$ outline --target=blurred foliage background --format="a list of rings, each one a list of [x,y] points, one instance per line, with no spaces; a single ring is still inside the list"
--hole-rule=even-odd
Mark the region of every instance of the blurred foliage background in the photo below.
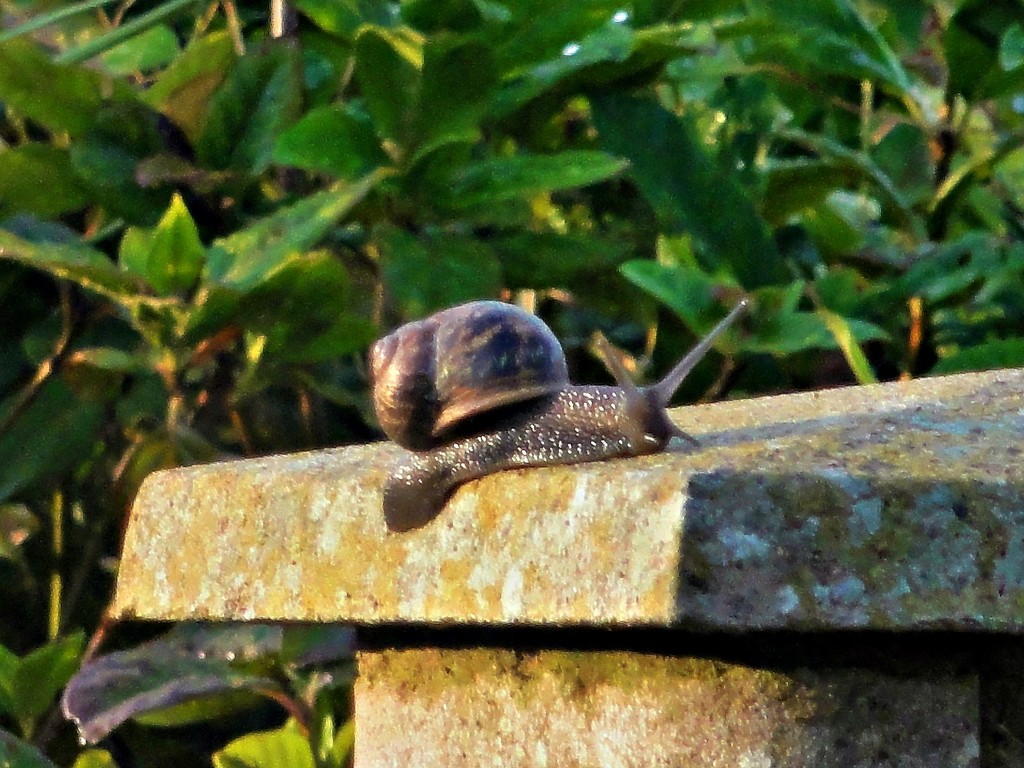
[[[128,507],[142,479],[155,468],[378,438],[368,403],[364,350],[381,331],[444,306],[477,297],[503,297],[535,309],[561,336],[577,381],[605,377],[588,344],[597,329],[619,346],[639,379],[654,378],[744,294],[755,308],[697,372],[680,402],[1024,364],[1024,5],[1018,0],[591,0],[567,4],[524,0],[294,0],[293,4],[194,0],[0,0],[0,763],[18,766],[72,765],[343,766],[350,750],[351,638],[342,630],[179,627],[152,643],[105,618]],[[61,690],[99,645],[129,650],[101,657],[66,689],[63,701],[102,748],[83,749],[57,707]]]

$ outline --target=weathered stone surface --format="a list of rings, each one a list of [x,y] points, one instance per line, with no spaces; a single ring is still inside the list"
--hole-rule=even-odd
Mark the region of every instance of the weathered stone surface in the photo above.
[[[137,501],[125,543],[115,610],[125,617],[310,620],[367,623],[394,621],[623,625],[691,625],[730,629],[935,628],[1024,631],[1024,470],[1020,462],[1024,429],[1024,369],[682,408],[674,414],[681,426],[699,437],[703,447],[630,460],[513,472],[489,477],[461,489],[437,519],[410,534],[388,534],[380,513],[380,489],[395,447],[376,445],[204,466],[155,474],[147,481]]]
[[[356,688],[356,768],[384,768],[426,764],[459,768],[512,765],[527,768],[721,766],[752,768],[886,768],[966,768],[979,765],[977,678],[950,672],[926,677],[889,675],[867,669],[768,671],[703,659],[612,652],[574,653],[551,651],[523,654],[491,649],[455,650],[419,649],[361,653]]]

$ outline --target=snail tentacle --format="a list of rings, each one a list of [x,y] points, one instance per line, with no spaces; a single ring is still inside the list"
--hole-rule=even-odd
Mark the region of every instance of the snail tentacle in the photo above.
[[[728,315],[713,328],[711,332],[698,343],[663,379],[651,387],[657,394],[657,399],[663,407],[667,407],[672,397],[684,380],[711,348],[717,339],[746,309],[749,303],[747,299],[742,299]]]

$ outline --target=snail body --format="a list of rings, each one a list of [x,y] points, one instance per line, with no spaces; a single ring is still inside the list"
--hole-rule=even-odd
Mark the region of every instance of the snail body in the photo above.
[[[694,440],[671,422],[666,411],[669,399],[719,334],[738,317],[747,304],[743,301],[659,383],[637,388],[614,355],[604,354],[618,386],[571,385],[562,351],[553,333],[537,318],[516,307],[498,302],[471,302],[402,327],[375,343],[370,355],[374,404],[383,430],[394,441],[409,450],[390,475],[384,489],[383,507],[386,524],[395,532],[423,526],[437,515],[454,489],[463,483],[505,469],[576,463],[654,453],[663,450],[673,436]]]

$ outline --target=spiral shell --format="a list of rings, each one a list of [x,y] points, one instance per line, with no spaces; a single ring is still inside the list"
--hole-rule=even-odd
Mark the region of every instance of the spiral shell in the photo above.
[[[426,450],[441,444],[443,437],[465,420],[502,407],[556,392],[568,385],[568,373],[562,349],[552,331],[536,317],[512,305],[494,301],[478,301],[444,310],[423,320],[407,324],[377,342],[370,351],[370,365],[373,378],[373,402],[383,431],[396,443],[412,450]]]

